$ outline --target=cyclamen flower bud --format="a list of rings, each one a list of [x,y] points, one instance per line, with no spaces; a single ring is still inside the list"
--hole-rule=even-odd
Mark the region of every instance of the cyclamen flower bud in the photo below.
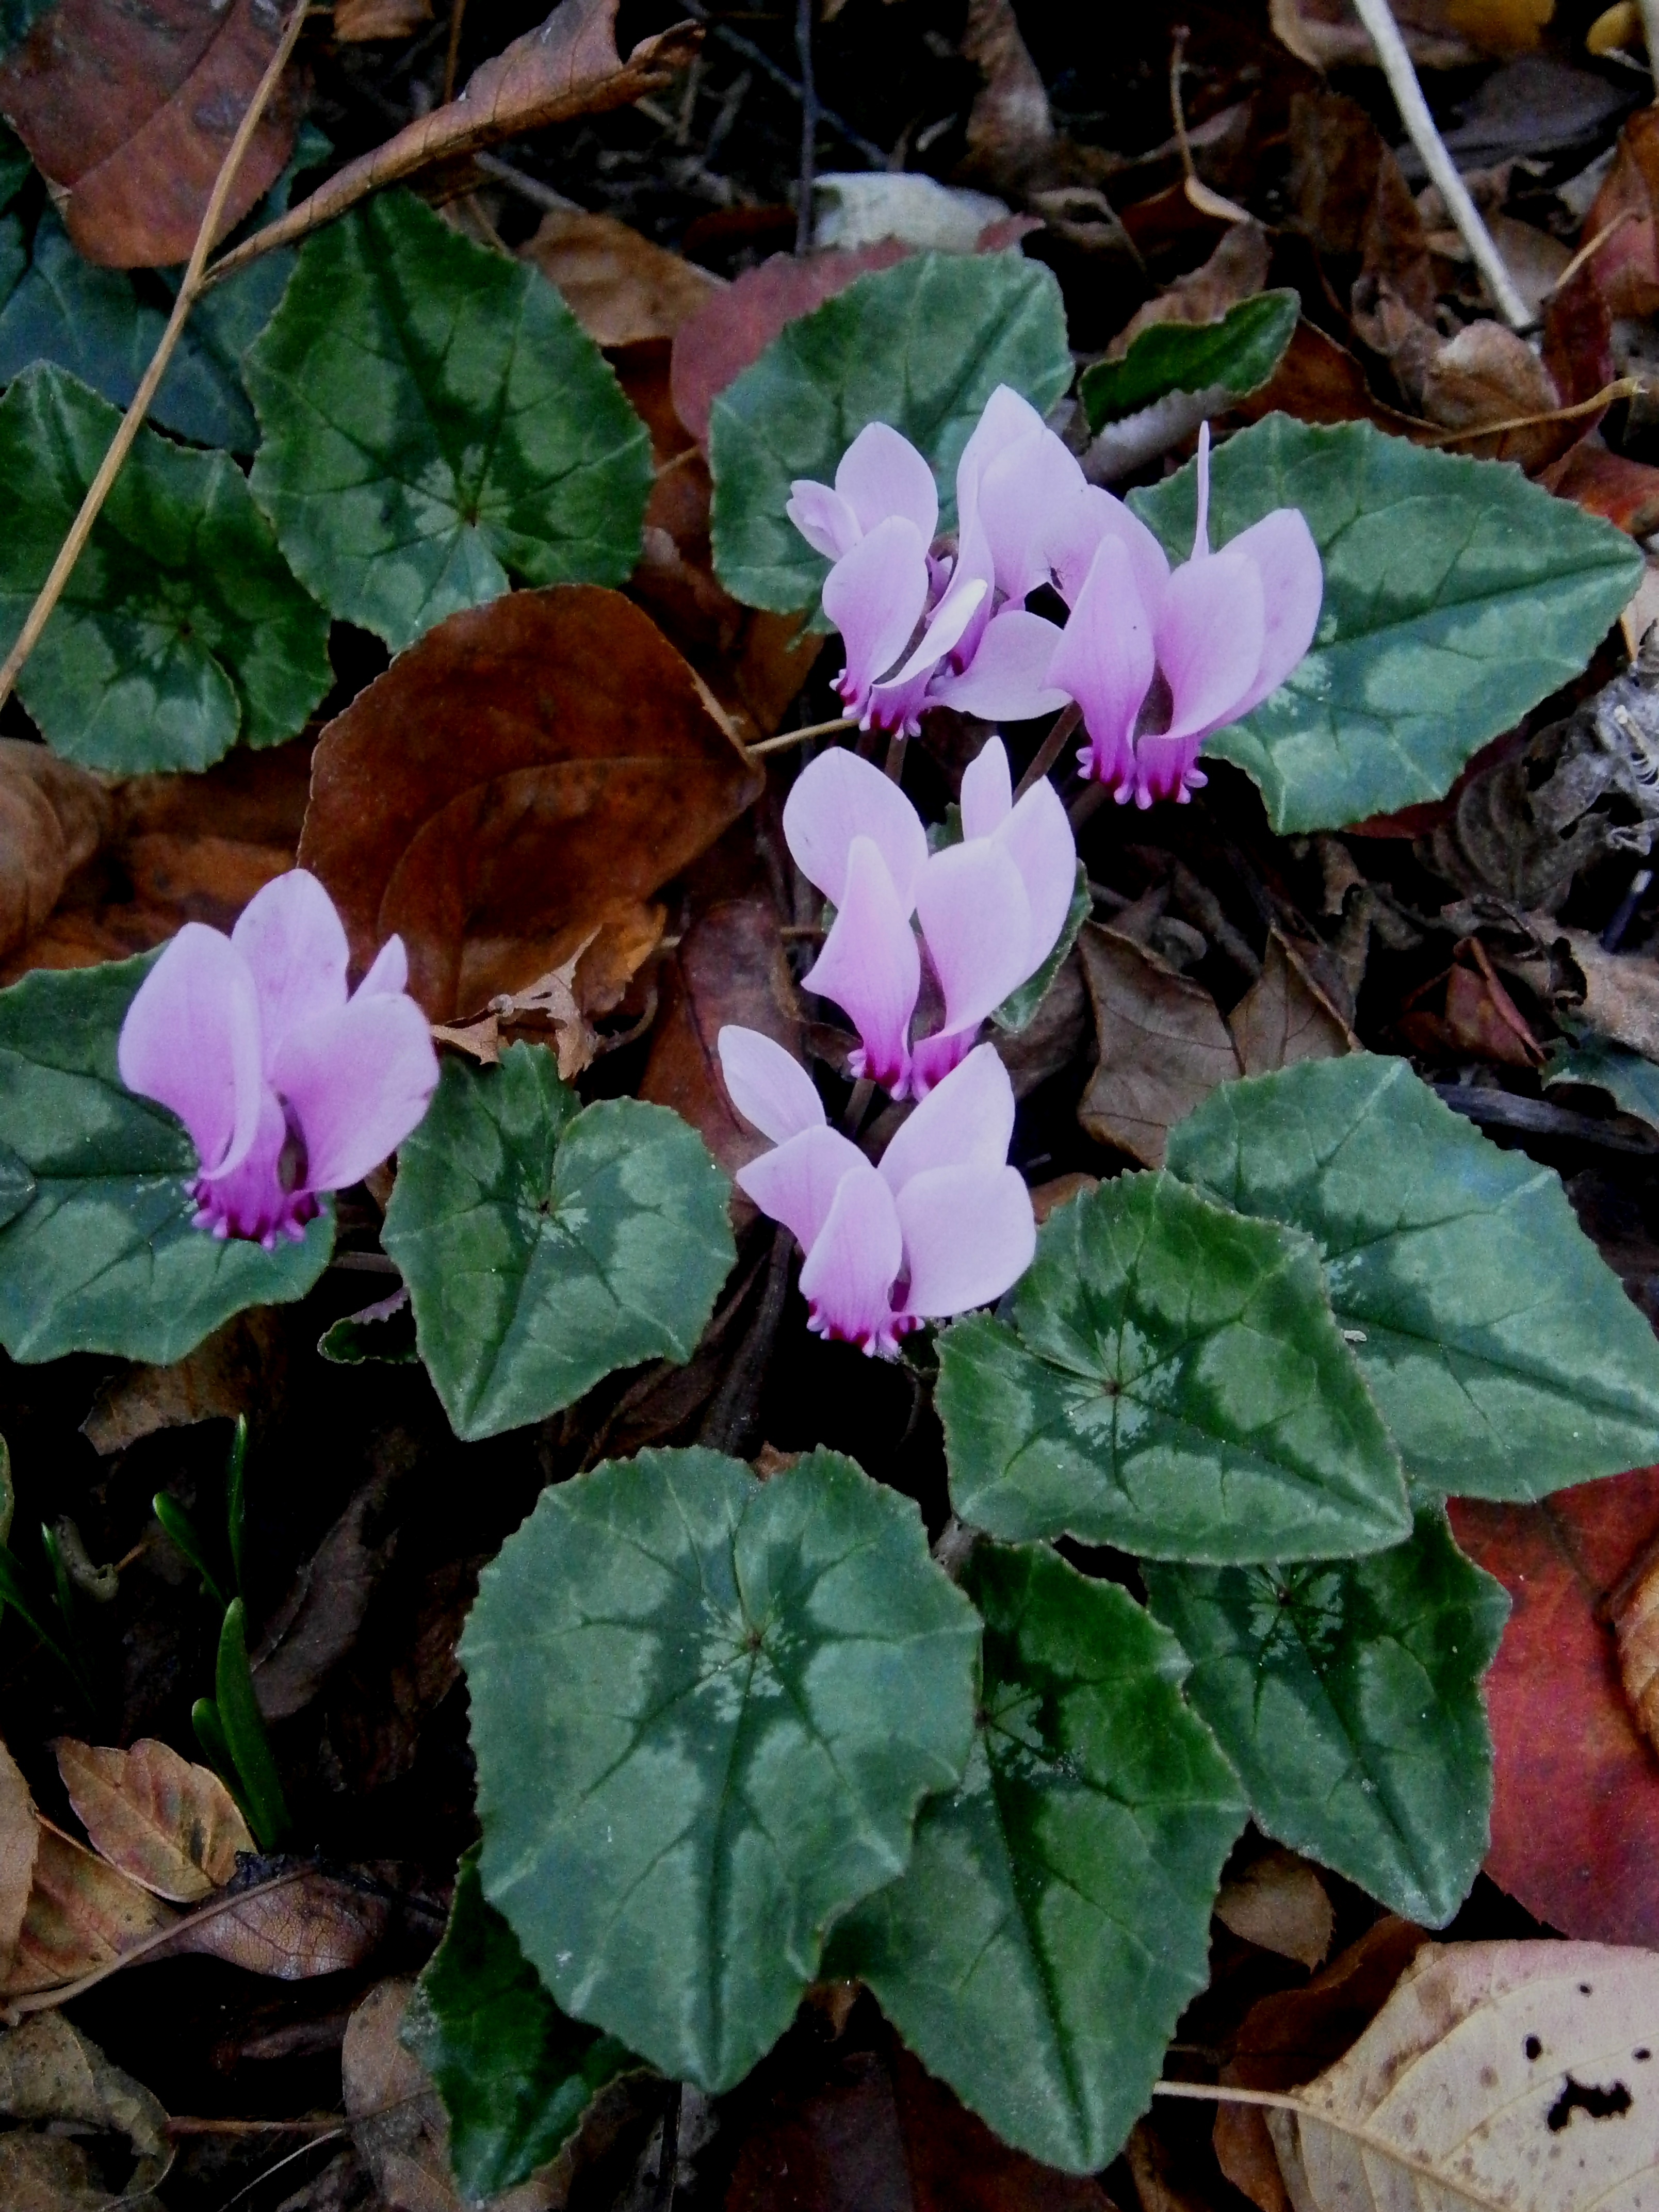
[[[408,963],[400,939],[389,939],[355,994],[347,995],[347,937],[326,890],[309,872],[295,869],[268,884],[246,908],[229,936],[201,924],[187,923],[168,944],[130,1005],[118,1042],[118,1066],[126,1087],[167,1107],[182,1120],[199,1157],[195,1226],[274,1246],[279,1233],[297,1239],[319,1210],[318,1194],[351,1185],[380,1164],[422,1121],[439,1074],[426,1016],[405,991]]]
[[[761,1210],[791,1230],[805,1255],[800,1280],[812,1330],[830,1339],[853,1341],[870,1355],[896,1357],[901,1336],[930,1319],[942,1319],[995,1300],[1024,1272],[1035,1254],[1035,1224],[1025,1182],[1006,1161],[1015,1105],[1007,1073],[988,1044],[971,1052],[910,1115],[874,1167],[849,1139],[830,1127],[807,1073],[781,1047],[759,1032],[727,1025],[716,1038],[727,1091],[738,1112],[774,1141],[774,1149],[736,1172],[738,1184]]]

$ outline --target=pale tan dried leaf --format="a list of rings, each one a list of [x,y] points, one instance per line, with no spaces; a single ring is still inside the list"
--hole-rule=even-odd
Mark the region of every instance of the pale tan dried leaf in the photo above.
[[[10,1970],[31,1893],[40,1838],[39,1824],[27,1782],[3,1743],[0,1743],[0,1980]]]
[[[106,1456],[157,1431],[250,1412],[279,1395],[286,1362],[282,1323],[269,1308],[255,1308],[234,1316],[180,1361],[166,1367],[136,1365],[125,1368],[101,1387],[81,1428],[95,1451]]]
[[[1620,1594],[1613,1611],[1623,1686],[1627,1699],[1650,1742],[1659,1751],[1659,1556],[1656,1556],[1633,1585]]]
[[[1494,320],[1481,320],[1470,324],[1436,350],[1423,369],[1419,395],[1421,410],[1428,419],[1450,428],[1463,429],[1550,412],[1560,407],[1562,398],[1548,371],[1521,337]]]
[[[1170,1128],[1195,1109],[1220,1082],[1237,1077],[1241,1069],[1230,1034],[1209,992],[1168,964],[1149,948],[1116,930],[1087,925],[1078,939],[1083,969],[1095,1013],[1099,1060],[1078,1109],[1079,1122],[1091,1138],[1124,1152],[1146,1167],[1162,1166]]]
[[[168,1956],[187,1952],[214,1956],[254,1973],[290,1981],[344,1971],[361,1965],[377,1946],[391,1916],[388,1899],[342,1879],[308,1870],[296,1878],[249,1888],[242,1899],[223,1910],[208,1908],[183,1926],[167,1947]]]
[[[1261,975],[1225,1018],[1242,1071],[1249,1076],[1273,1072],[1302,1060],[1340,1056],[1360,1047],[1330,996],[1321,988],[1297,949],[1276,929],[1270,932]]]
[[[1286,1850],[1275,1849],[1252,1863],[1238,1877],[1224,1883],[1216,1900],[1214,1913],[1232,1933],[1242,1940],[1294,1960],[1310,1969],[1318,1966],[1328,1954],[1335,1920],[1329,1899],[1314,1869],[1304,1860]]]
[[[125,1751],[60,1737],[53,1747],[66,1792],[94,1846],[106,1861],[157,1896],[183,1904],[199,1902],[232,1879],[238,1852],[252,1853],[256,1846],[224,1784],[210,1769],[192,1764],[157,1739],[142,1739]]]
[[[15,2028],[0,2033],[0,2112],[17,2120],[118,2132],[126,2136],[140,2162],[142,2178],[135,2177],[140,2188],[153,2186],[170,2161],[166,2111],[151,2092],[114,2065],[56,2010],[36,2014]]]
[[[408,36],[434,18],[430,0],[334,0],[333,30],[336,41],[345,43],[399,39]]]
[[[1571,1005],[1577,1024],[1659,1061],[1659,963],[1644,955],[1607,953],[1595,935],[1571,927],[1553,931],[1565,943],[1586,986],[1583,998]]]
[[[1395,2207],[1460,2212],[1639,2212],[1651,2202],[1659,2145],[1659,1955],[1645,1950],[1577,1942],[1499,1942],[1424,1947],[1371,2026],[1342,2059],[1297,2095],[1296,2111],[1272,2111],[1267,2118],[1295,2212],[1395,2212]]]
[[[14,1961],[0,1995],[12,1996],[51,1988],[112,1964],[139,1942],[172,1927],[177,1917],[172,1909],[122,1872],[42,1820],[33,1885]]]
[[[594,342],[605,347],[672,338],[684,319],[726,289],[724,280],[648,240],[623,222],[607,216],[554,210],[545,216],[534,236],[519,248],[520,258],[532,262],[558,290]]]
[[[148,2193],[135,2197],[125,2192],[118,2198],[96,2179],[88,2151],[78,2142],[20,2128],[0,2133],[0,2202],[9,2212],[160,2212],[158,2200]]]
[[[395,1479],[382,1470],[361,1486],[300,1571],[252,1657],[252,1682],[262,1716],[268,1723],[285,1719],[304,1709],[355,1643],[374,1593],[390,1563],[395,1545],[395,1528],[386,1528],[386,1507]]]
[[[58,757],[42,744],[8,738],[0,742],[0,954],[10,951],[46,924],[70,874],[97,851],[111,833],[114,804],[102,782],[88,772]]]

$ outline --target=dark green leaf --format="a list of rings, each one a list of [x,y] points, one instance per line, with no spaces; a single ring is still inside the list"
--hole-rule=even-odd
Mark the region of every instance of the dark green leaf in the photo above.
[[[23,1585],[15,1559],[5,1543],[0,1541],[0,1607],[9,1606],[57,1661],[78,1681],[81,1674],[62,1646],[42,1623]]]
[[[21,223],[16,214],[0,216],[0,301],[9,299],[27,269],[28,258]],[[0,320],[3,320],[3,311],[0,309]]]
[[[204,1594],[210,1597],[222,1611],[229,1601],[209,1555],[210,1547],[187,1510],[166,1492],[155,1494],[151,1503],[155,1516],[167,1538],[191,1564],[201,1578]]]
[[[836,1455],[817,1451],[763,1485],[739,1462],[696,1449],[647,1452],[549,1489],[484,1575],[459,1648],[468,1681],[483,1829],[482,1884],[561,2007],[620,2038],[664,2071],[716,2092],[738,2081],[783,2032],[812,1978],[830,1921],[903,1870],[921,1797],[957,1783],[971,1742],[978,1624],[971,1607],[931,1559],[916,1506]]]
[[[1210,750],[1243,767],[1261,787],[1274,828],[1285,832],[1334,826],[1442,795],[1476,749],[1581,671],[1640,580],[1641,550],[1611,525],[1528,483],[1515,467],[1419,447],[1360,422],[1317,428],[1276,414],[1227,441],[1213,457],[1210,517],[1211,542],[1218,546],[1273,508],[1289,505],[1304,512],[1324,560],[1325,601],[1314,648],[1285,684],[1243,722],[1209,741]],[[1194,526],[1196,468],[1191,466],[1131,501],[1176,559],[1187,557]]]
[[[1155,323],[1139,333],[1121,359],[1096,362],[1082,377],[1079,391],[1091,429],[1097,431],[1109,421],[1133,413],[1176,392],[1197,393],[1216,386],[1243,397],[1269,380],[1290,343],[1299,316],[1299,295],[1289,289],[1268,291],[1237,303],[1218,321],[1200,325],[1175,321]]]
[[[1152,1557],[1219,1562],[1370,1551],[1400,1541],[1412,1525],[1399,1460],[1333,1318],[1310,1240],[1227,1211],[1164,1173],[1124,1175],[1055,1212],[1039,1233],[1036,1261],[1012,1295],[1012,1322],[979,1316],[957,1323],[940,1338],[938,1407],[945,1426],[952,1500],[963,1521],[1010,1539],[1070,1534]]]
[[[1324,1259],[1332,1303],[1413,1478],[1436,1491],[1498,1499],[1524,1500],[1659,1458],[1659,1347],[1647,1322],[1580,1230],[1554,1171],[1488,1142],[1395,1058],[1353,1054],[1222,1086],[1170,1137],[1169,1165],[1244,1212],[1291,1224],[1312,1235]]]
[[[35,1181],[27,1164],[9,1146],[0,1143],[0,1228],[15,1218],[29,1203],[35,1193]],[[0,1529],[0,1541],[5,1533]]]
[[[1091,910],[1091,897],[1085,864],[1079,860],[1073,896],[1055,945],[1041,968],[994,1010],[991,1018],[1000,1030],[1015,1034],[1025,1029],[1034,1018]]]
[[[908,1873],[860,1908],[832,1936],[827,1970],[866,1981],[908,2044],[1002,2137],[1049,2164],[1084,2172],[1108,2164],[1148,2100],[1179,2012],[1206,1982],[1209,1919],[1221,1868],[1247,1812],[1236,1778],[1179,1693],[1187,1664],[1177,1645],[1117,1586],[1085,1579],[1046,1550],[980,1547],[963,1580],[986,1621],[981,1731],[962,1788],[924,1808]]]
[[[1462,1556],[1439,1509],[1420,1512],[1410,1542],[1362,1560],[1220,1569],[1149,1565],[1146,1576],[1152,1610],[1177,1634],[1194,1665],[1187,1694],[1243,1778],[1256,1822],[1270,1835],[1334,1869],[1401,1915],[1433,1927],[1445,1923],[1464,1899],[1487,1849],[1493,1763],[1480,1681],[1496,1653],[1510,1606],[1502,1586]]]
[[[617,2039],[572,2021],[559,2011],[524,1955],[508,1923],[483,1897],[476,1846],[460,1860],[449,1921],[441,1943],[421,1976],[401,2030],[402,2039],[432,2077],[448,2117],[451,2166],[459,2191],[469,2202],[483,2202],[515,2186],[558,2153],[599,2088],[639,2063]]]
[[[486,1072],[449,1059],[426,1120],[404,1145],[381,1240],[410,1286],[419,1350],[458,1435],[471,1440],[541,1419],[578,1397],[605,1374],[655,1356],[682,1363],[691,1356],[735,1257],[728,1217],[729,1184],[694,1130],[668,1109],[625,1098],[580,1107],[546,1047],[514,1044]]]
[[[326,1265],[334,1237],[331,1205],[307,1227],[301,1243],[282,1242],[274,1252],[244,1239],[220,1240],[191,1225],[196,1207],[185,1188],[198,1165],[186,1134],[167,1110],[126,1091],[116,1070],[116,1042],[122,1018],[154,956],[75,971],[36,971],[0,994],[0,1127],[37,1182],[32,1203],[0,1231],[0,1341],[15,1359],[41,1361],[88,1349],[161,1365],[177,1361],[233,1314],[252,1304],[288,1302],[305,1295]]]
[[[1588,1032],[1581,1037],[1559,1044],[1553,1052],[1544,1079],[1547,1084],[1568,1083],[1595,1087],[1608,1093],[1620,1110],[1659,1128],[1659,1066],[1641,1054],[1602,1036]]]
[[[940,488],[941,528],[952,526],[955,465],[987,399],[1000,383],[1013,386],[1044,412],[1063,395],[1073,373],[1059,287],[1046,268],[1015,255],[923,254],[861,279],[811,313],[791,324],[713,404],[709,452],[714,478],[713,532],[716,570],[729,592],[750,605],[790,612],[816,604],[829,563],[809,547],[784,513],[794,477],[830,482],[843,451],[872,420],[891,423],[929,459]]]
[[[409,194],[386,193],[309,238],[278,310],[245,360],[246,377],[264,433],[252,483],[295,570],[331,611],[402,647],[451,613],[496,599],[511,581],[623,583],[636,562],[652,469],[647,434],[601,356],[551,285],[532,268],[469,242]]]
[[[285,1838],[290,1825],[283,1790],[253,1688],[246,1645],[244,1602],[239,1596],[228,1606],[223,1620],[217,1652],[215,1703],[221,1727],[251,1816],[250,1825],[262,1850],[269,1851]]]
[[[0,124],[0,209],[9,205],[27,179],[33,166],[29,155],[14,132]],[[17,0],[0,0],[0,52],[4,52],[6,23],[9,12],[16,8]]]
[[[326,619],[289,572],[238,469],[227,455],[189,453],[142,429],[58,605],[18,682],[21,698],[54,750],[86,765],[124,774],[208,766],[240,737],[258,747],[294,737],[331,683]],[[0,484],[7,493],[9,523],[0,543],[0,628],[9,643],[21,628],[118,424],[117,410],[59,369],[37,366],[15,379],[0,404]]]
[[[392,1364],[417,1364],[419,1358],[416,1342],[414,1316],[406,1285],[387,1297],[337,1321],[319,1338],[317,1348],[320,1356],[331,1364],[358,1364],[372,1362]]]

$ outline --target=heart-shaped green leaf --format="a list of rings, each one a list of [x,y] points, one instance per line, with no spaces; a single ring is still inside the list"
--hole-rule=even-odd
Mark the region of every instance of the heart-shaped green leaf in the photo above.
[[[694,1129],[667,1109],[631,1099],[604,1100],[586,1108],[558,1079],[554,1055],[544,1046],[513,1045],[492,1071],[448,1060],[425,1121],[404,1145],[381,1240],[410,1286],[419,1351],[458,1435],[471,1440],[541,1419],[574,1400],[606,1373],[653,1358],[690,1359],[736,1255],[728,1218],[730,1185]]]
[[[1079,392],[1092,429],[1146,407],[1175,392],[1199,393],[1214,387],[1241,396],[1256,390],[1272,377],[1294,333],[1300,311],[1299,295],[1291,289],[1267,291],[1237,303],[1218,320],[1203,325],[1173,321],[1154,323],[1139,332],[1120,360],[1097,362],[1081,378]]]
[[[1399,1460],[1334,1320],[1311,1241],[1219,1206],[1164,1173],[1124,1175],[1055,1212],[1040,1231],[1036,1261],[1012,1296],[1012,1322],[978,1316],[956,1324],[940,1338],[937,1403],[945,1427],[952,1501],[963,1520],[1008,1539],[1071,1535],[1149,1556],[1219,1563],[1372,1551],[1401,1540],[1412,1525]]]
[[[903,1870],[921,1798],[957,1782],[971,1742],[978,1625],[971,1607],[932,1559],[915,1503],[872,1482],[848,1460],[819,1450],[763,1485],[738,1462],[694,1449],[647,1452],[549,1489],[484,1575],[459,1648],[467,1675],[483,1832],[481,1881],[562,2008],[621,2039],[664,2071],[717,2092],[738,2081],[781,2035],[817,1967],[832,1920]]]
[[[54,750],[86,765],[118,774],[206,768],[240,738],[258,747],[294,737],[331,682],[325,617],[290,574],[237,468],[227,455],[191,453],[141,429],[54,614],[18,680],[21,698]],[[0,402],[0,477],[9,520],[0,539],[0,629],[8,643],[18,634],[120,422],[115,409],[59,368],[40,365],[18,376]]]
[[[264,433],[252,483],[297,573],[335,615],[373,630],[398,649],[454,611],[498,598],[512,581],[623,583],[636,562],[652,470],[647,433],[599,353],[551,285],[532,268],[467,241],[410,194],[377,197],[307,240],[278,310],[246,357],[245,373]]]
[[[1659,1128],[1659,1064],[1610,1039],[1589,1032],[1555,1046],[1543,1079],[1551,1087],[1558,1083],[1591,1086],[1609,1093],[1620,1110]]]
[[[1209,1920],[1221,1868],[1248,1810],[1234,1775],[1179,1693],[1187,1663],[1177,1644],[1116,1585],[1087,1580],[1046,1550],[980,1547],[963,1579],[986,1623],[980,1732],[962,1787],[923,1808],[909,1870],[859,1909],[832,1936],[827,1970],[866,1981],[907,2042],[1000,2136],[1049,2164],[1084,2172],[1107,2165],[1148,2099],[1180,2010],[1206,1982]]]
[[[870,422],[881,420],[900,431],[929,459],[939,487],[942,528],[952,526],[955,465],[985,403],[998,385],[1010,385],[1043,412],[1064,394],[1073,373],[1060,290],[1049,270],[1016,254],[917,255],[856,283],[786,329],[713,404],[708,452],[714,485],[712,524],[716,571],[730,592],[747,604],[786,612],[816,605],[829,563],[808,545],[785,514],[793,478],[831,482],[844,450]]]
[[[1313,1237],[1325,1261],[1331,1300],[1413,1479],[1433,1491],[1497,1499],[1524,1500],[1659,1458],[1659,1346],[1648,1323],[1579,1228],[1554,1171],[1488,1142],[1396,1058],[1356,1054],[1223,1085],[1170,1136],[1169,1166],[1243,1212],[1295,1226]]]
[[[1318,428],[1274,414],[1220,447],[1212,459],[1210,534],[1218,547],[1277,507],[1304,513],[1324,562],[1325,601],[1313,648],[1282,687],[1240,724],[1209,740],[1210,750],[1241,767],[1261,786],[1274,828],[1287,832],[1334,826],[1442,795],[1475,750],[1580,672],[1641,578],[1641,550],[1613,526],[1528,483],[1515,467],[1419,447],[1361,422]],[[1186,558],[1194,538],[1197,471],[1191,466],[1131,500],[1175,558]]]
[[[167,1110],[125,1090],[116,1068],[116,1045],[122,1018],[155,955],[76,971],[36,971],[0,994],[0,1129],[37,1186],[31,1201],[0,1231],[0,1342],[15,1359],[37,1361],[94,1350],[161,1365],[179,1359],[235,1311],[301,1297],[325,1267],[334,1239],[331,1208],[310,1224],[301,1243],[282,1242],[271,1253],[247,1240],[220,1240],[191,1224],[196,1207],[185,1188],[198,1164],[186,1133]]]
[[[1146,1578],[1152,1610],[1178,1636],[1194,1665],[1186,1692],[1243,1779],[1257,1823],[1269,1834],[1330,1866],[1402,1915],[1434,1927],[1445,1923],[1464,1899],[1487,1850],[1493,1759],[1480,1684],[1497,1650],[1509,1608],[1504,1587],[1462,1555],[1439,1509],[1420,1512],[1410,1542],[1362,1560],[1218,1569],[1148,1565]]]
[[[481,2203],[514,2187],[557,2154],[599,2088],[639,2063],[617,2040],[567,2019],[554,2004],[504,1918],[485,1899],[479,1882],[476,1845],[460,1860],[450,1917],[442,1942],[419,1978],[400,2036],[431,2076],[448,2117],[450,2162],[457,2185],[468,2203]]]

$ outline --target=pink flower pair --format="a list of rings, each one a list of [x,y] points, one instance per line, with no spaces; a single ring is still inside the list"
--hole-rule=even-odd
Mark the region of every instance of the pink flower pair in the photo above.
[[[923,1096],[966,1058],[987,1016],[1041,968],[1060,936],[1075,887],[1076,848],[1064,807],[1045,778],[1014,803],[1006,750],[994,737],[964,773],[961,790],[963,841],[931,854],[916,810],[895,783],[853,752],[835,749],[811,763],[793,787],[782,816],[787,844],[802,872],[836,908],[836,919],[803,988],[836,1001],[853,1020],[861,1039],[851,1066],[898,1097]],[[922,988],[923,953],[942,1006],[935,1030],[912,1044],[911,1028]]]
[[[135,995],[119,1032],[117,1064],[126,1087],[170,1109],[184,1124],[198,1154],[196,1226],[274,1247],[279,1233],[298,1239],[318,1211],[318,1194],[349,1187],[380,1163],[422,1121],[439,1074],[426,1016],[405,991],[408,963],[400,939],[390,938],[355,994],[347,994],[347,937],[329,896],[314,876],[298,869],[274,879],[251,901],[229,934],[189,922],[169,943]]]
[[[774,1149],[737,1171],[736,1182],[763,1212],[788,1228],[805,1253],[800,1280],[812,1329],[827,1338],[856,1343],[869,1355],[894,1356],[906,1332],[996,1299],[1024,1273],[1034,1255],[1036,1231],[1029,1194],[1020,1174],[1006,1162],[1016,1110],[1008,1075],[989,1044],[975,1048],[937,1085],[900,1127],[877,1167],[846,1137],[828,1127],[821,1101],[805,1070],[771,1039],[752,1030],[727,1025],[716,1039],[726,1088],[738,1113],[773,1141]]]

